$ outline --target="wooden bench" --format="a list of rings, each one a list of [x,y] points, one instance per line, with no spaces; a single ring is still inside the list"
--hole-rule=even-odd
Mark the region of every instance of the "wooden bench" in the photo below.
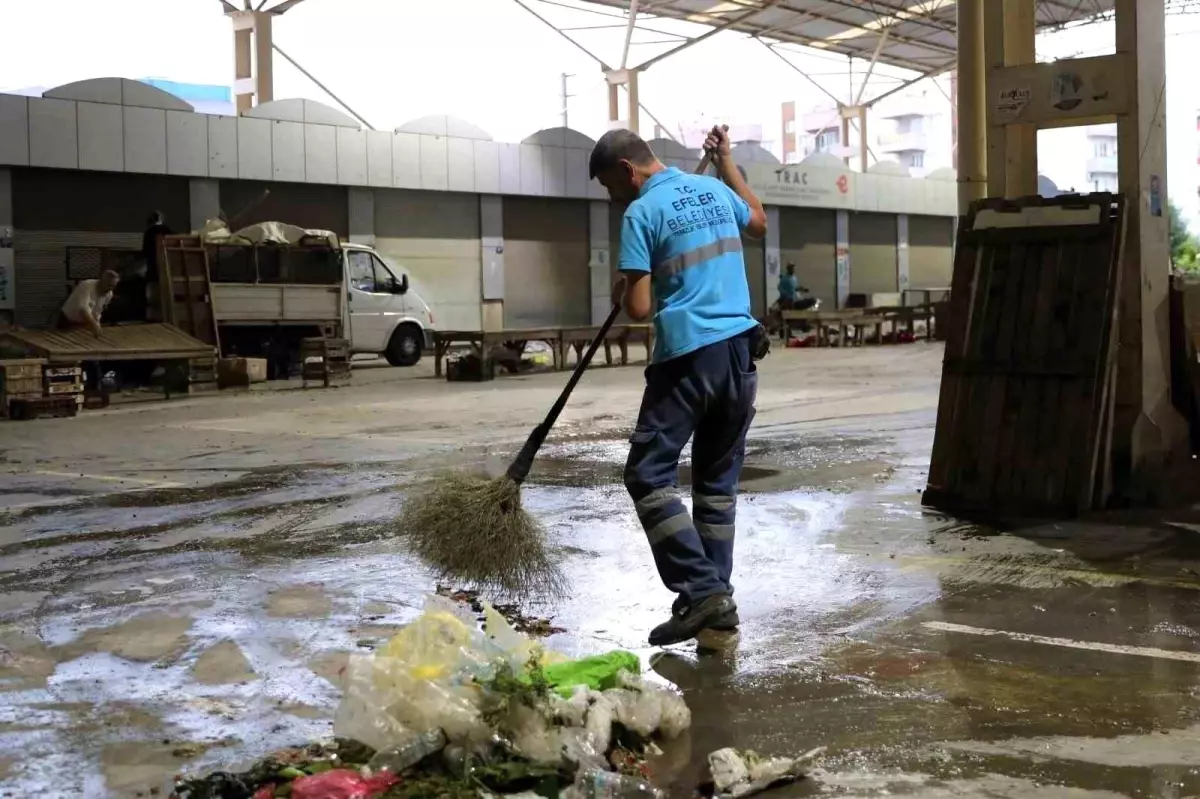
[[[530,341],[542,341],[548,344],[552,352],[555,371],[561,371],[567,367],[567,349],[574,349],[578,359],[586,347],[599,334],[600,326],[573,326],[548,328],[504,329],[492,331],[437,331],[433,333],[435,365],[435,376],[443,377],[443,361],[452,347],[459,345],[470,345],[481,358],[487,358],[494,347],[501,347],[520,356]],[[628,348],[630,343],[642,342],[646,349],[648,363],[651,356],[654,341],[653,326],[648,324],[617,324],[610,329],[604,342],[607,364],[613,364],[611,344],[616,343],[621,354],[621,365],[628,365]]]
[[[785,342],[791,339],[791,328],[794,323],[807,322],[816,329],[818,346],[829,346],[829,331],[837,328],[839,346],[846,346],[848,340],[858,344],[862,344],[862,331],[863,327],[874,322],[867,320],[864,309],[844,309],[834,311],[786,310],[781,312],[783,323],[783,338]]]
[[[435,354],[435,376],[439,377],[443,376],[443,360],[451,348],[456,345],[469,345],[475,349],[480,358],[487,359],[492,348],[499,347],[515,351],[518,358],[530,341],[543,341],[549,345],[553,355],[555,369],[560,369],[562,328],[549,328],[505,329],[490,331],[471,331],[467,330],[447,331],[434,331],[433,335]]]
[[[628,353],[629,343],[643,342],[646,352],[646,363],[651,360],[654,341],[653,325],[647,324],[614,324],[604,338],[604,348],[607,365],[613,365],[612,344],[616,343],[620,352],[620,365],[625,366],[629,363]],[[577,362],[582,356],[585,349],[600,332],[600,326],[563,328],[560,339],[562,351],[559,358],[560,368],[566,368],[568,349],[574,349]]]

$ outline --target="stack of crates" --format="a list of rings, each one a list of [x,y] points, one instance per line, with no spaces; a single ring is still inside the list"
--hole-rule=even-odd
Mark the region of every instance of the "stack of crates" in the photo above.
[[[74,399],[78,410],[82,408],[84,401],[84,390],[83,371],[80,366],[52,366],[46,365],[43,370],[43,376],[44,396],[52,398],[70,397]]]
[[[44,359],[13,359],[9,360],[0,360],[0,417],[10,417],[10,403],[14,400],[39,399],[43,397],[43,371],[45,364]]]

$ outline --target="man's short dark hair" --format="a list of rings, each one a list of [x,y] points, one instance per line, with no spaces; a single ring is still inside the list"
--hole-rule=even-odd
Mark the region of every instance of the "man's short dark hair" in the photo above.
[[[644,166],[654,161],[656,157],[646,141],[632,131],[624,129],[617,129],[606,132],[596,144],[591,154],[589,168],[590,178],[595,179],[598,174],[614,167],[621,161],[625,160],[639,166]]]

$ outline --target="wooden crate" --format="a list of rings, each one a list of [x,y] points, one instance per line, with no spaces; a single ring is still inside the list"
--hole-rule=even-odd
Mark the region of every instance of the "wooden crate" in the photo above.
[[[10,401],[17,399],[35,399],[43,396],[42,370],[46,361],[42,359],[13,359],[9,360],[0,360],[0,418],[9,416]]]
[[[1104,503],[1110,463],[1107,455],[1115,384],[1116,317],[1125,203],[1120,195],[1098,194],[1018,201],[986,200],[976,203],[960,224],[946,331],[946,348],[934,445],[924,503],[946,509],[1033,515],[1070,516]]]
[[[85,388],[83,370],[81,366],[46,366],[42,371],[43,385],[43,392],[45,396],[63,396],[68,395],[76,397],[77,404],[83,406],[83,394]]]
[[[193,358],[188,361],[188,393],[197,393],[218,390],[218,367],[217,358],[212,357]]]
[[[319,381],[327,388],[332,382],[349,380],[351,375],[350,352],[350,342],[345,339],[314,337],[302,339],[300,351],[302,366],[301,376],[305,386],[311,381]]]

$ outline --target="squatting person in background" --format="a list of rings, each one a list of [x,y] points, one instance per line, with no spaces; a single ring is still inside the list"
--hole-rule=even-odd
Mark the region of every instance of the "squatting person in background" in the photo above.
[[[115,271],[105,270],[98,279],[88,279],[80,281],[75,287],[61,308],[58,328],[86,327],[98,338],[101,334],[100,317],[113,299],[113,291],[119,283],[119,276]]]
[[[621,230],[618,268],[622,275],[612,295],[635,321],[654,317],[656,340],[624,478],[648,538],[661,581],[677,595],[670,619],[650,632],[650,644],[663,646],[690,640],[706,629],[733,630],[739,623],[731,579],[737,487],[744,457],[745,438],[755,411],[757,376],[753,355],[759,326],[752,314],[740,233],[762,239],[767,230],[766,213],[733,162],[727,133],[714,127],[705,144],[722,180],[685,173],[660,162],[645,141],[629,130],[611,130],[598,141],[590,158],[590,175],[607,189],[613,201],[627,206]],[[681,451],[692,436],[693,513],[689,515],[678,492],[678,462]]]

